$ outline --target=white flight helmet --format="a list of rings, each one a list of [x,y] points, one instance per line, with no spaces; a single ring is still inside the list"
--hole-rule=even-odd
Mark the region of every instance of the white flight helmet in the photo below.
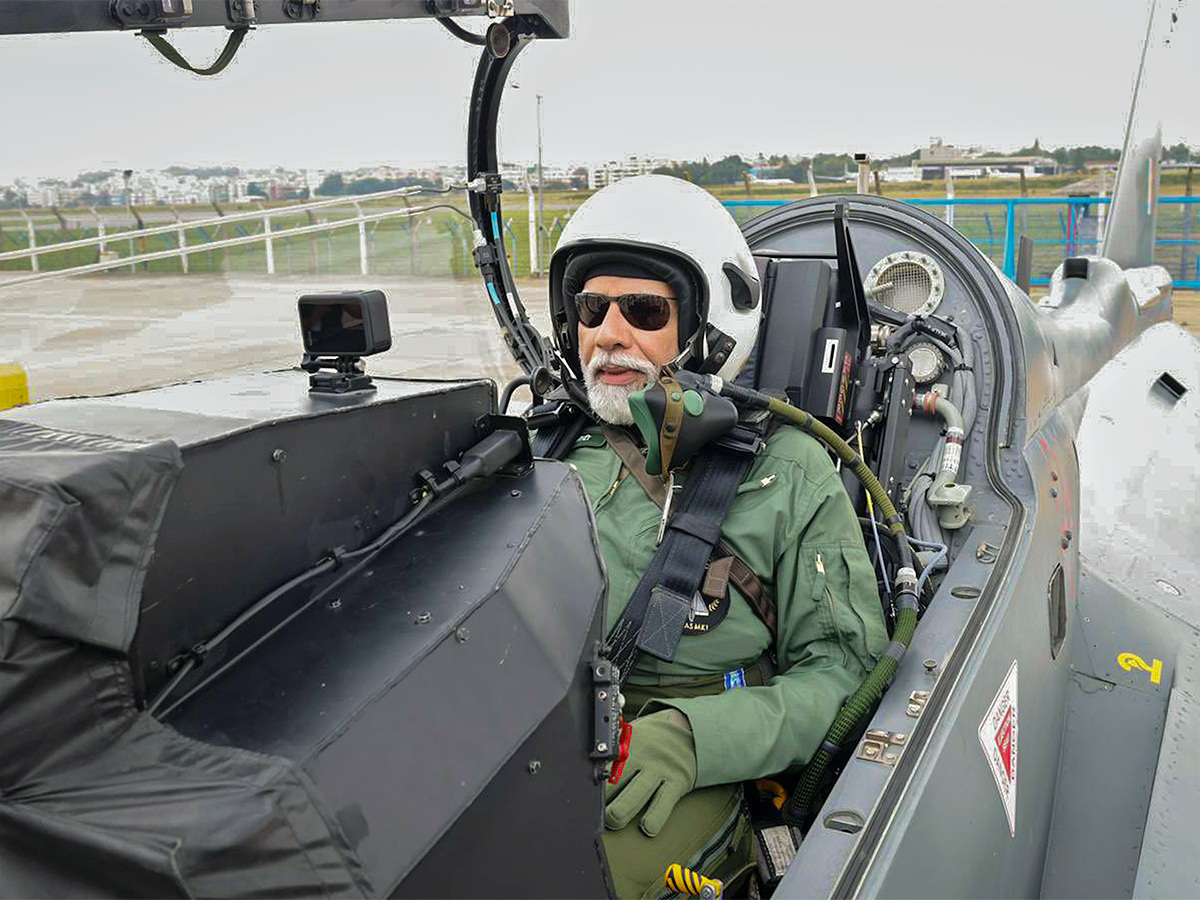
[[[708,359],[708,371],[731,380],[743,366],[756,341],[761,317],[759,276],[749,246],[730,214],[709,192],[684,180],[662,175],[644,175],[619,181],[597,192],[577,209],[563,232],[550,261],[550,309],[556,346],[579,375],[577,320],[573,295],[581,289],[590,268],[612,262],[629,261],[672,286],[680,303],[679,363],[692,370]],[[713,326],[734,342],[731,350],[707,327]]]

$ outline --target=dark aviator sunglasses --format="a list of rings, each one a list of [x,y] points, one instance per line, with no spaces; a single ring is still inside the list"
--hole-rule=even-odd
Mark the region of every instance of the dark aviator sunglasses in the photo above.
[[[580,323],[587,328],[597,327],[605,319],[610,304],[615,302],[628,323],[639,330],[654,331],[662,329],[670,320],[670,299],[659,295],[644,293],[632,293],[615,297],[593,292],[580,292],[575,295],[575,306]]]

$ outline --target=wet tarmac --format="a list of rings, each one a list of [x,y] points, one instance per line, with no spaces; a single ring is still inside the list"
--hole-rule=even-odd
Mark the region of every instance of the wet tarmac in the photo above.
[[[27,370],[33,401],[66,396],[106,394],[210,376],[285,368],[298,365],[301,353],[295,303],[299,294],[321,290],[381,288],[388,296],[393,345],[389,351],[367,359],[368,372],[426,378],[488,377],[502,384],[519,372],[503,343],[479,280],[444,277],[381,276],[151,275],[115,275],[66,278],[6,289],[0,275],[0,362],[17,362]],[[534,322],[544,333],[547,325],[545,282],[522,280],[518,287]],[[1200,338],[1200,294],[1176,292],[1174,318]]]
[[[389,351],[367,359],[368,372],[427,378],[487,376],[502,384],[519,372],[504,346],[479,280],[388,276],[374,278],[246,275],[208,276],[111,275],[56,280],[5,290],[0,280],[0,362],[15,361],[26,369],[34,402],[64,396],[107,394],[222,374],[280,369],[297,365],[302,354],[295,302],[301,293],[327,290],[380,288],[387,294],[393,345]],[[545,286],[535,281],[521,282],[521,294],[537,326],[545,328]]]

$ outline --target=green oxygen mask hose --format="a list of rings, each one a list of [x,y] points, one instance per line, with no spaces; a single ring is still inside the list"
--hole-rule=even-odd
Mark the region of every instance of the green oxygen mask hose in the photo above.
[[[730,383],[716,376],[679,371],[667,391],[677,388],[727,399],[737,406],[764,409],[805,431],[829,447],[860,480],[884,516],[885,525],[897,539],[901,562],[895,580],[897,615],[892,640],[864,681],[842,707],[820,745],[805,768],[784,809],[785,818],[792,824],[805,825],[815,811],[812,807],[830,765],[840,754],[846,741],[856,737],[860,723],[864,723],[890,683],[914,635],[918,616],[917,581],[912,554],[902,519],[883,487],[861,456],[833,430],[810,414],[781,399]],[[661,430],[668,421],[679,428],[680,419],[650,415],[646,408],[637,423],[648,443],[664,435]]]

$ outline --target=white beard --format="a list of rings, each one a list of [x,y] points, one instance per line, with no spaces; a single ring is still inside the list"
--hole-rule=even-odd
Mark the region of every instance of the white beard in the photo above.
[[[610,353],[597,349],[583,372],[588,399],[594,413],[603,420],[612,424],[628,426],[635,423],[627,400],[632,394],[654,384],[657,379],[657,368],[643,358],[626,353]],[[635,383],[624,385],[609,384],[598,380],[599,369],[604,366],[619,366],[638,371],[646,376],[645,386]]]

